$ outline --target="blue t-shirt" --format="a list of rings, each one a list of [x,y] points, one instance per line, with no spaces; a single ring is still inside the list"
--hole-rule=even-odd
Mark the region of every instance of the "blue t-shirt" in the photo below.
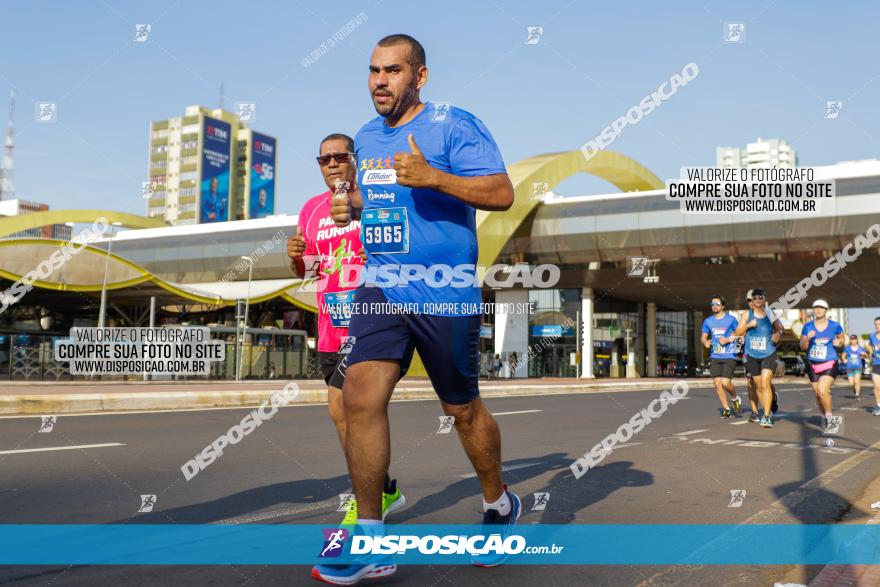
[[[860,344],[854,349],[851,345],[847,345],[844,352],[846,356],[848,369],[861,369],[862,365],[862,353],[866,352],[866,349]]]
[[[838,359],[838,355],[833,346],[833,341],[838,334],[843,332],[841,325],[837,322],[829,319],[824,331],[819,331],[816,327],[814,321],[807,322],[804,326],[802,332],[802,336],[808,336],[810,332],[816,332],[816,336],[811,339],[807,350],[809,362],[820,363]]]
[[[880,365],[880,335],[874,331],[869,337],[870,342],[872,346],[873,352],[873,358],[872,365]]]
[[[735,359],[738,348],[737,342],[735,341],[725,344],[720,343],[718,339],[722,337],[729,338],[736,329],[738,321],[735,317],[729,314],[725,314],[721,319],[717,318],[713,315],[706,318],[702,325],[702,332],[711,336],[712,345],[710,354],[710,358],[715,359]]]
[[[745,347],[747,355],[757,359],[761,359],[769,356],[776,352],[776,347],[771,338],[773,331],[773,325],[767,313],[764,317],[759,318],[755,316],[754,311],[750,309],[748,314],[747,323],[754,319],[758,320],[756,327],[747,330],[745,337]],[[764,312],[771,312],[769,309]]]
[[[437,315],[471,315],[480,313],[481,291],[474,278],[478,253],[475,208],[449,195],[428,188],[412,188],[397,184],[394,163],[395,152],[412,153],[407,139],[410,133],[430,165],[444,172],[459,176],[481,176],[507,173],[500,152],[486,126],[473,115],[459,108],[443,106],[440,110],[431,103],[425,103],[425,107],[413,120],[397,128],[388,127],[380,115],[362,127],[355,137],[355,150],[358,163],[358,184],[361,189],[364,205],[361,223],[361,240],[367,254],[366,281],[385,285],[383,291],[390,303],[419,304],[422,312]],[[454,304],[458,307],[447,311],[424,304]],[[440,286],[431,288],[426,281]]]

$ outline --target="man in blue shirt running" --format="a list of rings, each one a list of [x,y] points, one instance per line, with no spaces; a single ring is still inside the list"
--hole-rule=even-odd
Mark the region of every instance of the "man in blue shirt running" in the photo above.
[[[733,415],[740,416],[742,409],[741,401],[736,392],[732,381],[733,373],[736,363],[737,344],[736,338],[733,334],[738,324],[738,320],[726,311],[724,297],[717,295],[711,298],[710,305],[713,315],[704,320],[702,326],[701,342],[710,352],[710,372],[716,388],[716,392],[722,407],[721,418],[728,419]],[[728,394],[732,400],[728,403]]]
[[[871,349],[872,363],[872,380],[874,391],[876,406],[872,413],[875,416],[880,416],[880,316],[874,318],[875,331],[869,337]]]
[[[428,78],[424,48],[409,35],[392,35],[379,41],[370,58],[369,88],[378,117],[364,125],[354,139],[362,197],[361,238],[367,257],[364,283],[356,292],[349,330],[351,346],[343,392],[347,427],[347,460],[358,507],[358,531],[381,536],[381,482],[390,464],[388,404],[396,383],[408,367],[417,349],[446,415],[454,417],[454,427],[478,477],[483,492],[483,523],[498,525],[497,533],[507,537],[520,514],[521,500],[504,486],[501,473],[500,431],[478,394],[481,289],[474,278],[477,259],[476,210],[508,210],[515,194],[497,146],[483,122],[462,109],[423,103],[419,95]],[[393,573],[397,568],[388,557],[368,557],[351,565],[316,565],[313,578],[344,585]],[[331,213],[338,226],[349,223],[352,213],[350,201],[335,199]],[[473,564],[490,567],[502,563],[504,555],[474,555]]]

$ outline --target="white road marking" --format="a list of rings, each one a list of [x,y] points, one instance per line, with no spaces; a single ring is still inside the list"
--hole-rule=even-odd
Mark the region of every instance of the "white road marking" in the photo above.
[[[542,410],[523,410],[519,411],[514,411],[504,412],[492,413],[491,415],[495,416],[510,415],[532,413],[542,412]]]
[[[68,446],[46,447],[41,448],[23,449],[3,451],[0,451],[0,455],[7,454],[15,454],[52,451],[97,448],[117,446],[125,446],[125,443],[104,443],[100,444],[80,445]]]
[[[697,430],[692,430],[674,434],[674,436],[686,436],[709,431],[708,429],[695,429]]]
[[[626,448],[643,444],[644,443],[638,442],[633,443],[619,444],[615,445],[612,449],[612,453],[615,450],[622,448]]]
[[[234,517],[211,522],[211,524],[224,525],[230,525],[254,523],[276,518],[298,514],[322,509],[335,510],[338,505],[331,501],[324,501],[301,506],[285,507],[277,509]]]
[[[502,465],[501,471],[504,472],[520,469],[537,465],[542,463],[544,461],[528,461],[530,462],[521,463],[513,465]],[[465,479],[469,478],[473,478],[477,476],[476,473],[469,473],[467,474],[459,475],[459,478]]]

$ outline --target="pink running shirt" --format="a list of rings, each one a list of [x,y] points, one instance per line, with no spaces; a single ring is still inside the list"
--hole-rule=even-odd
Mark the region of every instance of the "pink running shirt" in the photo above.
[[[351,303],[363,263],[361,258],[360,221],[353,221],[344,228],[337,227],[330,214],[331,194],[329,190],[308,200],[303,207],[298,218],[300,232],[307,242],[304,258],[307,274],[317,270],[319,279],[316,285],[318,309],[318,338],[317,351],[337,353],[341,344],[347,338]]]

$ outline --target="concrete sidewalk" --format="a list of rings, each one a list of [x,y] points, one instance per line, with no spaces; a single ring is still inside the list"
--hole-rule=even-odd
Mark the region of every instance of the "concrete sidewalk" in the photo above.
[[[257,406],[286,385],[288,380],[267,381],[229,382],[182,381],[173,383],[136,381],[126,382],[13,382],[0,384],[0,414],[57,414],[152,410],[169,410],[220,407],[246,407]],[[670,388],[678,379],[674,378],[581,380],[560,378],[543,379],[481,380],[480,392],[483,397],[501,397],[585,393],[606,393],[643,390],[658,391]],[[398,384],[392,400],[432,399],[436,397],[428,379],[406,378]],[[318,404],[326,402],[327,387],[319,380],[295,380],[300,390],[293,404]],[[710,378],[685,379],[690,387],[713,387]],[[804,378],[785,377],[776,379],[776,383],[807,383]],[[745,389],[745,379],[735,379],[737,389]]]

